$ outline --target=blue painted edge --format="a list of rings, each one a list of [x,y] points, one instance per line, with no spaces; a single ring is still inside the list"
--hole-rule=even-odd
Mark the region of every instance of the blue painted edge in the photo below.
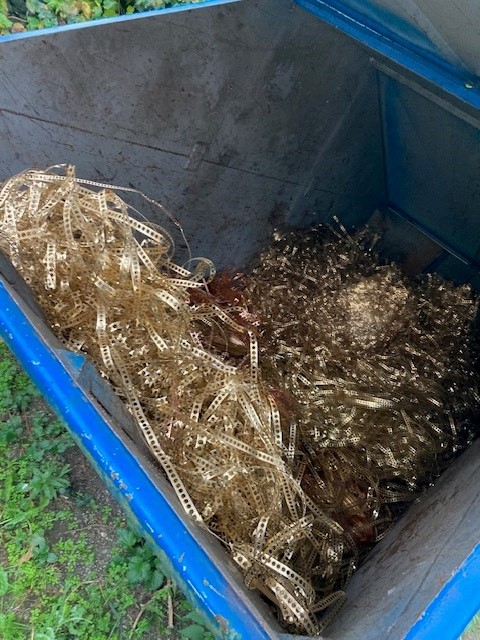
[[[44,29],[0,36],[0,45],[5,42],[40,36],[44,37],[63,32],[92,27],[116,24],[122,22],[181,12],[238,2],[241,0],[204,0],[204,1],[191,4],[176,6],[137,13],[109,18],[105,18],[77,23],[51,27]]]
[[[80,373],[86,362],[86,357],[84,354],[72,352],[65,349],[58,349],[57,353],[59,357],[66,365],[71,371],[76,379]]]
[[[456,72],[455,68],[432,55],[409,47],[405,42],[397,41],[389,34],[381,30],[380,25],[368,24],[364,17],[337,5],[333,0],[294,0],[296,4],[370,49],[392,60],[396,63],[431,82],[453,96],[476,109],[480,109],[480,92],[474,87],[478,82],[477,78],[462,76]]]
[[[444,586],[410,630],[404,640],[457,640],[474,616],[480,609],[480,543],[475,548]]]
[[[187,588],[187,594],[195,605],[204,611],[219,636],[231,640],[249,639],[264,640],[275,638],[277,634],[268,625],[229,582],[227,575],[195,537],[198,527],[176,508],[158,489],[146,470],[142,467],[121,439],[109,426],[100,412],[91,401],[64,364],[61,354],[49,345],[33,322],[28,318],[16,296],[5,282],[0,279],[0,334],[45,398],[60,417],[64,420],[75,439],[89,459],[93,462],[102,478],[114,484],[114,496],[122,503],[128,503],[128,510],[149,538],[168,558],[174,571]]]

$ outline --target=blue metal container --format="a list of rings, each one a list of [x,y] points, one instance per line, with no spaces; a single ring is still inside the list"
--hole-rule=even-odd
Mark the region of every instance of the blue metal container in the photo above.
[[[79,175],[94,180],[134,186],[165,203],[181,221],[194,253],[210,256],[218,265],[246,264],[266,242],[274,226],[285,222],[302,228],[337,215],[348,225],[361,225],[378,209],[385,229],[382,250],[412,272],[433,269],[459,282],[469,281],[480,287],[480,94],[478,90],[480,11],[472,0],[441,3],[428,0],[298,0],[299,7],[288,0],[248,0],[232,3],[212,1],[194,11],[168,11],[146,20],[112,20],[91,29],[66,28],[0,39],[0,180],[33,165],[41,167],[63,162],[75,164]],[[185,517],[166,481],[149,460],[127,412],[90,364],[60,348],[7,261],[0,264],[0,331],[53,407],[65,420],[83,451],[193,600],[205,612],[220,638],[286,638],[257,595],[244,589],[241,576],[216,540]],[[455,639],[480,605],[479,497],[480,463],[479,444],[472,445],[376,548],[347,588],[348,602],[325,634],[333,640]],[[158,213],[143,211],[161,224]]]

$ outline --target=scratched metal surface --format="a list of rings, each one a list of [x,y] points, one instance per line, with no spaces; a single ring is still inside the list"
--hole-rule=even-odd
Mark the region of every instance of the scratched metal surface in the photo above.
[[[82,176],[134,186],[165,202],[182,223],[195,253],[207,253],[220,264],[244,263],[265,244],[272,227],[287,220],[307,222],[336,212],[347,220],[361,219],[370,214],[383,190],[381,147],[375,74],[362,50],[286,0],[246,0],[238,3],[133,22],[0,43],[0,180],[31,165],[44,166],[61,162],[73,162]]]

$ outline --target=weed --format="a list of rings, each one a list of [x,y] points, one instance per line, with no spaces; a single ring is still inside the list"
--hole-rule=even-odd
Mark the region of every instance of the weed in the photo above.
[[[169,582],[158,558],[142,538],[127,526],[123,517],[108,504],[100,504],[87,489],[79,491],[70,486],[70,468],[63,458],[74,443],[62,423],[53,417],[40,400],[37,390],[0,341],[0,639],[8,640],[150,640],[169,637],[187,640],[213,640],[212,636],[207,630],[200,615],[192,610],[181,594]],[[167,608],[175,611],[175,630],[168,628]],[[96,541],[103,539],[99,532],[106,536],[106,545],[99,551]],[[109,556],[100,558],[100,552]]]
[[[10,417],[18,411],[25,411],[29,406],[33,399],[41,396],[35,386],[12,357],[4,343],[0,343],[0,416],[4,417]],[[6,0],[0,0],[0,8],[2,4]]]
[[[142,584],[149,590],[155,591],[159,589],[163,584],[165,580],[165,575],[162,569],[159,558],[153,553],[149,546],[130,529],[122,528],[117,530],[117,536],[123,551],[116,557],[114,561],[122,563],[126,563],[127,567],[126,577],[130,585],[138,585]]]

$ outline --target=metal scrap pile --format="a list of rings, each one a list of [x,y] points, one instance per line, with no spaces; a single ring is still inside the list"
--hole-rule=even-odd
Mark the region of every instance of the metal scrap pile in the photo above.
[[[472,438],[467,415],[477,400],[469,339],[476,308],[468,287],[458,288],[432,276],[412,285],[394,266],[379,266],[364,237],[352,238],[346,233],[279,234],[249,276],[216,275],[212,262],[200,258],[193,270],[174,262],[172,237],[162,228],[132,216],[128,206],[112,189],[77,179],[71,167],[64,171],[28,171],[7,181],[0,192],[0,246],[32,288],[54,330],[68,348],[86,351],[125,401],[188,514],[211,529],[223,541],[244,574],[246,583],[274,602],[284,623],[294,631],[318,634],[344,597],[342,590],[363,551],[384,534],[392,521],[391,503],[409,501],[435,477],[448,459]]]

